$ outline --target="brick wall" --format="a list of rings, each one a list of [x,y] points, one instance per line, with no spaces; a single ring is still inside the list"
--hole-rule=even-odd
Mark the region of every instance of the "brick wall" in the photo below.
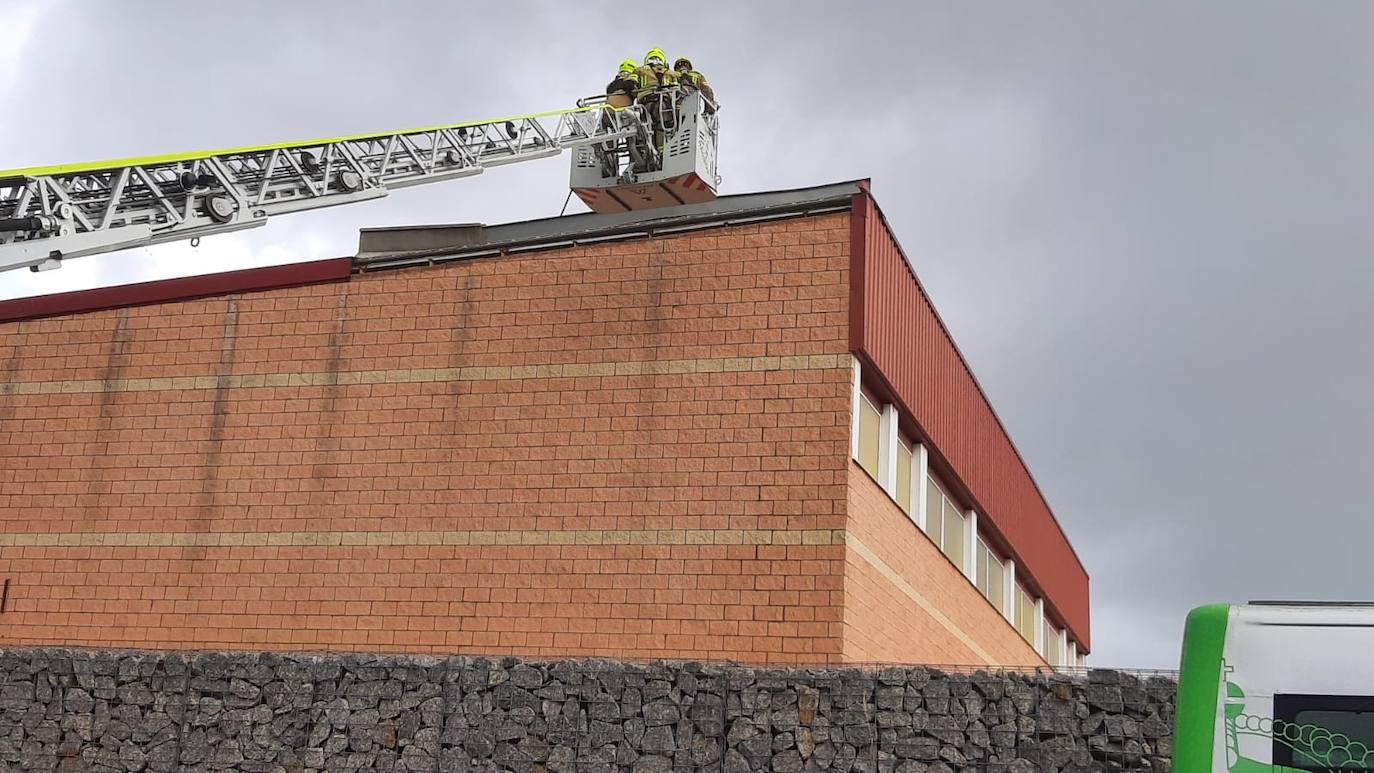
[[[850,371],[846,327],[848,216],[830,215],[653,239],[364,275],[349,282],[0,325],[0,575],[12,581],[0,634],[4,643],[272,649],[311,648],[736,659],[757,662],[827,661],[840,658]]]
[[[1044,667],[1046,663],[1035,651],[891,499],[856,463],[850,465],[845,573],[844,658],[847,662],[879,662]]]

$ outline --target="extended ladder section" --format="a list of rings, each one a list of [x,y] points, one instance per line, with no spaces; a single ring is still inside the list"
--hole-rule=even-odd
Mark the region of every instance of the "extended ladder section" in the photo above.
[[[270,145],[48,167],[0,171],[0,271],[24,268],[39,270],[59,267],[63,259],[258,227],[272,216],[380,198],[394,189],[476,175],[489,167],[558,155],[565,148],[632,142],[638,147],[652,147],[653,129],[644,107],[615,108],[601,104],[506,119]]]

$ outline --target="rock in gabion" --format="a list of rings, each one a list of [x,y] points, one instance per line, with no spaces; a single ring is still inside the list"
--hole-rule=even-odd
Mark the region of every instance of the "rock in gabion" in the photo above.
[[[850,771],[866,773],[1169,771],[1176,683],[1171,679],[1095,669],[1084,676],[985,672],[953,673],[917,666],[881,669],[764,669],[731,664],[631,663],[600,660],[533,662],[504,658],[326,654],[106,652],[88,650],[0,649],[0,770],[294,773],[298,771],[435,771],[542,773],[732,773]]]

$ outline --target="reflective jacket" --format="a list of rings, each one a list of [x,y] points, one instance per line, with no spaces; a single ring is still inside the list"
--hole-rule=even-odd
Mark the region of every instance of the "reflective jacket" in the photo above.
[[[631,99],[635,98],[640,89],[640,82],[637,74],[621,72],[617,74],[616,78],[607,85],[606,94],[611,95],[619,93],[627,96]]]
[[[659,81],[656,73],[654,69],[646,64],[636,69],[634,73],[637,79],[641,93],[654,90],[659,86]]]
[[[668,88],[674,87],[678,85],[678,74],[674,71],[666,67],[656,68],[654,70],[658,83],[661,87]]]
[[[684,88],[688,90],[700,90],[709,100],[714,101],[714,91],[708,83],[705,76],[700,72],[695,70],[691,70],[687,72],[678,74],[679,79]]]

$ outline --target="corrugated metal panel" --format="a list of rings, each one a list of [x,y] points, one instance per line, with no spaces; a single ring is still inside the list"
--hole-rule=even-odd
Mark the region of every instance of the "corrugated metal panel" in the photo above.
[[[909,413],[930,446],[969,495],[992,530],[1003,539],[1018,564],[1018,577],[1028,574],[1051,608],[1085,649],[1090,646],[1088,576],[1011,441],[917,279],[870,194],[855,194],[851,227],[854,243],[851,250],[851,347],[886,383],[895,401]]]

